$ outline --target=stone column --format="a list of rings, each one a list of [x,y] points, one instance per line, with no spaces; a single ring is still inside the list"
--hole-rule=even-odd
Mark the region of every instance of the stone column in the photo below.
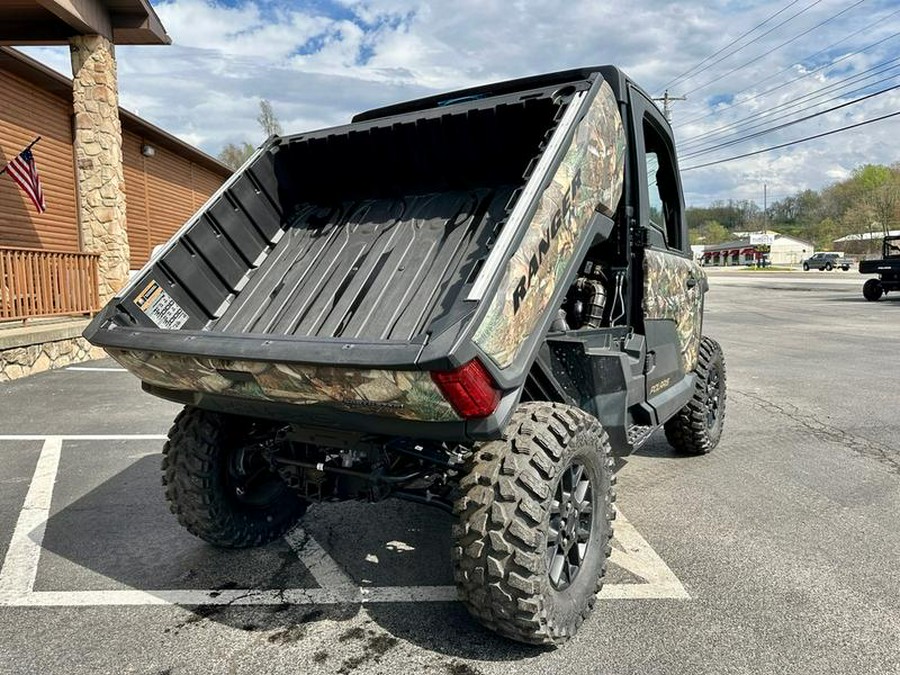
[[[75,124],[74,145],[78,187],[80,229],[83,251],[99,253],[99,292],[101,303],[105,304],[127,282],[130,265],[130,254],[127,237],[121,128],[118,109],[117,74],[114,45],[104,36],[90,35],[70,38],[71,59],[74,78],[73,89]]]

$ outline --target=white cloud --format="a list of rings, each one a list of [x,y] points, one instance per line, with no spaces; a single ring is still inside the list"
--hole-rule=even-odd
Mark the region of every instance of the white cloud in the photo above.
[[[119,47],[121,103],[154,123],[214,154],[227,142],[263,140],[255,120],[259,98],[270,99],[287,132],[298,132],[345,122],[359,110],[463,86],[572,67],[608,63],[618,64],[649,92],[657,93],[670,81],[783,7],[758,0],[666,1],[524,0],[314,0],[283,2],[269,0],[154,0],[154,5],[175,44],[169,47]],[[819,100],[821,109],[841,102],[842,89],[833,90],[836,100],[822,104],[823,97],[786,109],[776,108],[899,55],[900,39],[890,39],[862,54],[860,48],[892,35],[898,20],[875,21],[897,9],[892,0],[871,0],[781,49],[775,47],[849,6],[841,0],[824,0],[786,25],[691,78],[679,80],[669,88],[673,95],[687,94],[689,100],[675,102],[673,108],[683,167],[748,152],[900,109],[898,92],[708,154],[687,157],[688,153],[743,135],[749,125],[766,123],[749,131],[761,131],[787,112],[797,113]],[[688,204],[728,198],[761,200],[763,182],[777,198],[808,187],[817,188],[841,178],[863,162],[896,162],[893,123],[889,121],[811,143],[684,174]],[[30,49],[31,54],[69,74],[66,50]],[[836,64],[768,94],[760,94],[828,62]],[[877,86],[900,82],[900,64],[879,76],[891,78]],[[808,4],[791,8],[761,29],[767,29]],[[734,68],[735,72],[708,86],[702,86]],[[811,63],[805,58],[834,44]],[[740,121],[753,114],[769,114],[747,122]],[[744,125],[716,132],[728,124]]]

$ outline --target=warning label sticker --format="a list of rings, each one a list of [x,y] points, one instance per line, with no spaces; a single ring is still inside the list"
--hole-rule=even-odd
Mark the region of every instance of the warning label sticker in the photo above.
[[[140,309],[160,328],[168,330],[178,330],[188,321],[188,315],[176,302],[170,295],[165,292],[157,282],[151,280],[139,295],[134,300],[136,306]]]

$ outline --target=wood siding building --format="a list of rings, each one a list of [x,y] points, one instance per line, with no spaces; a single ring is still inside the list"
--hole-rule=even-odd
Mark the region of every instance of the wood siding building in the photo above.
[[[0,167],[12,159],[37,136],[42,137],[34,151],[48,210],[40,215],[19,187],[7,176],[0,176],[0,248],[29,249],[75,253],[80,250],[72,116],[72,82],[67,78],[10,48],[0,48]],[[120,109],[123,137],[123,157],[125,173],[126,221],[132,269],[140,268],[147,260],[154,246],[164,242],[211,196],[230,174],[230,169],[216,160],[129,112]]]

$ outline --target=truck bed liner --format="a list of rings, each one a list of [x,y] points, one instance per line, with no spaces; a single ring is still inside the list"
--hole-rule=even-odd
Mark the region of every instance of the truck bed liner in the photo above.
[[[159,334],[151,338],[140,331],[177,331],[205,344],[210,355],[238,347],[230,338],[278,339],[313,340],[339,351],[348,342],[416,346],[416,353],[436,331],[473,313],[467,294],[566,105],[547,87],[430,111],[270,140],[147,266],[92,329],[92,336],[105,346],[121,345],[115,328],[133,328],[137,343],[149,339],[158,350]]]
[[[207,324],[208,330],[226,333],[245,333],[384,340],[411,340],[461,301],[459,292],[486,254],[497,225],[501,222],[514,186],[491,189],[446,192],[400,198],[348,201],[333,207],[306,205],[299,207],[283,236],[223,315]]]

